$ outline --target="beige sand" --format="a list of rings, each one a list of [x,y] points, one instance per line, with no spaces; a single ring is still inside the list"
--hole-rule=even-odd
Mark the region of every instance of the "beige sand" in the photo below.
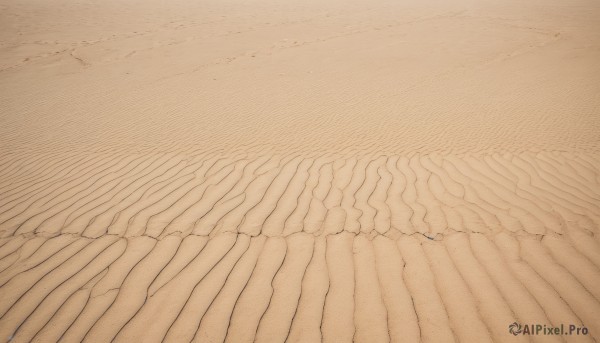
[[[27,342],[320,342],[521,342],[600,341],[600,2],[588,0],[454,0],[450,1],[382,0],[172,0],[0,0],[0,341]],[[587,336],[512,336],[507,325],[513,323],[583,325],[590,329]]]

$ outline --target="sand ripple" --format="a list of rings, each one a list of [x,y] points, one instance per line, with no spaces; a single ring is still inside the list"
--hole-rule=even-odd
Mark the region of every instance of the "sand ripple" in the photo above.
[[[597,1],[578,0],[400,1],[376,0],[51,0],[0,0],[0,341],[23,342],[433,342],[599,342],[600,333],[600,7]],[[512,336],[507,329],[510,323],[585,326],[590,330],[586,337]]]
[[[240,156],[200,156],[191,158],[173,154],[126,156],[72,156],[59,160],[43,155],[36,161],[45,168],[28,168],[21,158],[5,157],[2,172],[0,215],[2,233],[0,285],[0,336],[22,341],[197,341],[201,342],[286,341],[501,341],[507,340],[507,325],[514,321],[550,324],[571,323],[586,325],[598,340],[600,309],[600,263],[599,244],[600,202],[598,157],[582,153],[539,152],[514,154],[468,155],[413,154],[409,156],[378,156],[369,158]]]

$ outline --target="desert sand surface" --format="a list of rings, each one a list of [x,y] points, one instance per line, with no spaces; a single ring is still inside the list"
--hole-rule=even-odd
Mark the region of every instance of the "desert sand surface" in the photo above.
[[[0,341],[21,342],[587,342],[600,341],[600,2],[588,0],[422,0],[172,0],[0,0]],[[512,336],[507,327],[512,323],[586,326],[588,336]]]

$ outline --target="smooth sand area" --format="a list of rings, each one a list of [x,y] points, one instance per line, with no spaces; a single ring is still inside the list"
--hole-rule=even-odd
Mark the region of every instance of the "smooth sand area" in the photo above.
[[[600,342],[600,2],[593,0],[244,0],[0,0],[0,342],[367,342]],[[586,326],[588,336],[513,336],[508,329],[511,323]]]

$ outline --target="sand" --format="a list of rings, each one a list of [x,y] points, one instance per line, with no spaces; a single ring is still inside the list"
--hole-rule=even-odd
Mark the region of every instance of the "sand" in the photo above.
[[[23,342],[493,342],[600,342],[600,3],[589,0],[485,0],[417,1],[145,0],[0,0],[0,341]],[[588,336],[512,336],[507,327],[512,323],[586,326]]]

